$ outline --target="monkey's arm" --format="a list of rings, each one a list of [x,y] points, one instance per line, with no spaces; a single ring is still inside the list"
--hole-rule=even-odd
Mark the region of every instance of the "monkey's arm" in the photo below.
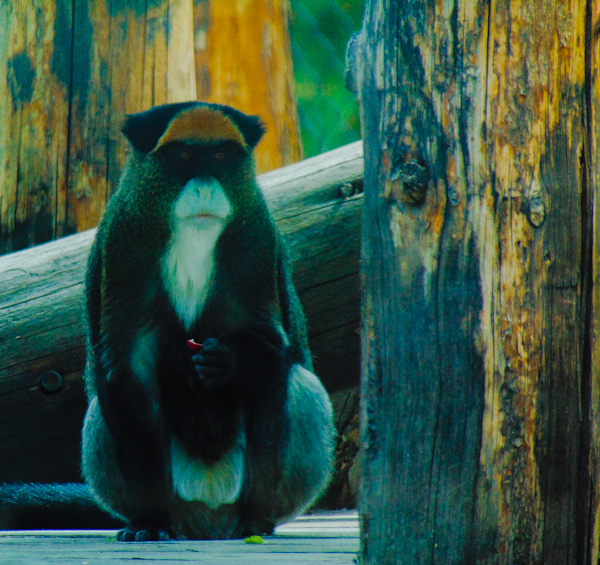
[[[179,536],[171,528],[171,488],[167,470],[165,432],[152,363],[147,360],[152,357],[153,339],[144,322],[148,322],[147,305],[142,298],[148,296],[148,287],[135,281],[147,281],[145,265],[138,263],[132,268],[115,253],[112,261],[121,264],[119,269],[111,269],[111,264],[102,269],[102,256],[97,252],[91,257],[89,274],[88,303],[91,349],[87,378],[93,381],[92,388],[97,395],[103,421],[111,437],[117,469],[123,484],[124,499],[121,504],[129,525],[119,533],[119,539],[126,540],[166,539]],[[102,477],[87,477],[92,482],[106,480]],[[101,282],[101,288],[93,284]]]

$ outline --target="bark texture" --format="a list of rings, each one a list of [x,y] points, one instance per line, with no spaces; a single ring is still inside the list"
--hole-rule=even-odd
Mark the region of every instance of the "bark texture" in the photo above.
[[[523,2],[460,0],[439,2],[373,0],[368,2],[363,29],[354,51],[365,142],[365,173],[362,430],[361,551],[363,564],[597,564],[599,531],[598,452],[599,413],[598,264],[598,153],[597,6],[584,0]]]
[[[261,116],[267,127],[267,132],[256,150],[257,171],[264,172],[297,162],[302,158],[302,148],[294,88],[291,46],[288,28],[289,0],[246,0],[242,1],[194,0],[194,42],[197,94],[199,100],[230,105],[248,113]]]

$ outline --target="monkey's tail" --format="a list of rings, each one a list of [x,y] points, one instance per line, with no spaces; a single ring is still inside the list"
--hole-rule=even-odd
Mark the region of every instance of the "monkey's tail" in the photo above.
[[[123,522],[112,516],[100,508],[96,502],[88,486],[82,483],[48,484],[27,483],[21,484],[0,484],[0,530],[64,529],[115,529],[123,527]]]

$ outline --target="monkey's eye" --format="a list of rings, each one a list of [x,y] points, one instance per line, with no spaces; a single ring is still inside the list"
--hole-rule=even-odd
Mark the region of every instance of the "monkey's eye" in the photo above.
[[[187,150],[183,150],[179,152],[177,156],[179,161],[185,162],[189,162],[192,158],[192,152]]]
[[[242,155],[243,155],[243,149],[236,142],[230,141],[225,141],[210,147],[210,157],[215,164],[220,164],[229,163]]]

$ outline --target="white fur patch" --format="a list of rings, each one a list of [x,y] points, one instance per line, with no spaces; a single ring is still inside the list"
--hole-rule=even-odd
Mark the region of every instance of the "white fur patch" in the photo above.
[[[189,329],[200,315],[208,294],[214,263],[214,247],[231,214],[231,207],[220,183],[215,179],[204,180],[192,179],[185,186],[175,204],[173,211],[173,231],[169,245],[161,260],[161,269],[162,279],[176,313],[185,327]]]
[[[132,348],[130,356],[130,366],[132,371],[148,392],[152,392],[151,397],[151,405],[153,417],[157,418],[160,411],[160,407],[158,399],[158,384],[155,380],[155,372],[157,353],[157,335],[155,330],[145,330],[138,333],[135,337],[132,343]]]
[[[230,504],[236,501],[241,491],[244,474],[244,463],[245,435],[242,427],[236,443],[230,451],[223,456],[221,460],[212,465],[207,465],[188,456],[177,440],[172,437],[171,444],[171,458],[173,487],[176,493],[183,499],[187,501],[203,501],[209,508],[214,509],[223,504]]]
[[[138,333],[133,341],[130,359],[130,365],[133,372],[140,382],[146,386],[150,386],[153,383],[156,360],[156,331],[148,330]]]

